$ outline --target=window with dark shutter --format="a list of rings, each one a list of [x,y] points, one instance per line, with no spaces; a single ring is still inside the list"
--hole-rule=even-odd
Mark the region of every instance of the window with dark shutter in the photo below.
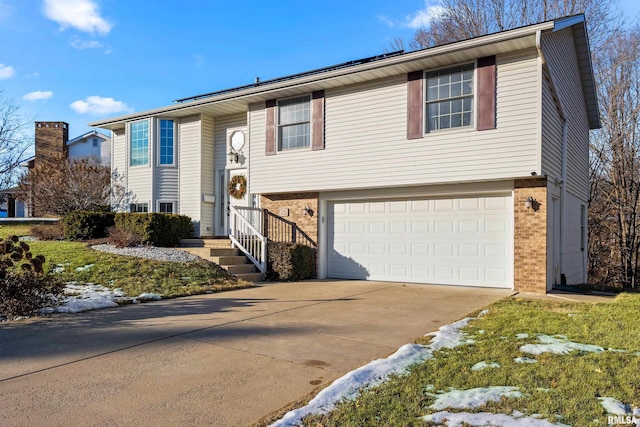
[[[312,139],[311,146],[312,150],[322,150],[325,148],[324,129],[324,99],[325,97],[324,90],[312,92]]]
[[[276,100],[268,100],[265,105],[266,113],[266,147],[265,149],[266,155],[276,155],[276,128],[275,123],[276,107],[277,103]]]
[[[478,116],[477,121],[477,130],[496,129],[496,56],[478,58],[477,77],[478,92],[477,99]]]
[[[407,139],[413,139],[422,138],[424,134],[423,107],[423,96],[422,92],[424,71],[420,70],[418,71],[410,72],[407,76],[407,97],[408,101],[407,112]]]

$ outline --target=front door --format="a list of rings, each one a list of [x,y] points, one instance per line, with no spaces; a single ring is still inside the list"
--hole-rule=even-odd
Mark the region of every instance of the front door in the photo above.
[[[229,189],[229,182],[236,177],[244,177],[244,182],[247,182],[247,169],[219,170],[217,174],[218,182],[216,198],[219,202],[217,204],[216,215],[217,219],[216,224],[216,235],[221,236],[228,236],[230,231],[230,223],[229,218],[230,210],[230,206],[243,207],[247,207],[251,205],[252,196],[247,193],[247,184],[244,185],[244,194],[242,194],[242,190],[234,195],[230,194]],[[241,178],[236,178],[236,181],[243,181]]]

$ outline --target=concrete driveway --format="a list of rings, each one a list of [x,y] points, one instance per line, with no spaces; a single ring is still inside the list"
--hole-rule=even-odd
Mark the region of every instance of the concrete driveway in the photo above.
[[[75,425],[162,426],[193,425],[234,426],[249,425],[317,388],[374,359],[388,356],[400,346],[511,293],[507,290],[353,281],[313,281],[309,282],[277,284],[211,295],[197,296],[71,315],[65,315],[0,324],[0,426],[62,426]]]

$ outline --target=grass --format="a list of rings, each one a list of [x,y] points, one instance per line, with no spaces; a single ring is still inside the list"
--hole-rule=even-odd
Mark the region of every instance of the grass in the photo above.
[[[62,266],[64,271],[56,274],[65,282],[91,283],[98,284],[111,288],[121,288],[128,296],[136,296],[142,293],[156,293],[168,298],[251,287],[254,284],[236,279],[216,264],[206,261],[188,263],[166,262],[99,252],[91,249],[87,243],[63,241],[34,241],[28,243],[34,255],[42,254],[46,257],[45,271],[49,271],[58,266]],[[0,238],[12,235],[29,235],[30,225],[0,226]],[[80,271],[75,270],[91,264],[94,266]]]
[[[24,223],[10,223],[6,224],[0,225],[0,238],[3,239],[12,235],[25,236],[29,235],[31,230],[32,224]]]
[[[623,294],[610,304],[570,304],[520,299],[506,299],[489,307],[489,314],[474,322],[464,330],[477,342],[471,345],[463,345],[450,350],[435,352],[433,359],[413,367],[408,375],[394,377],[382,385],[365,391],[355,400],[341,403],[332,413],[307,417],[304,424],[314,426],[422,426],[427,425],[420,417],[436,411],[429,408],[435,399],[428,390],[448,391],[452,388],[458,390],[494,386],[518,386],[525,396],[521,398],[504,399],[477,409],[466,409],[467,412],[488,412],[510,414],[516,410],[528,415],[539,414],[552,423],[559,422],[575,426],[607,425],[607,415],[597,397],[613,397],[624,403],[640,408],[640,355],[634,353],[640,351],[640,325],[636,317],[640,309],[640,295]],[[570,341],[598,345],[606,349],[618,349],[626,352],[608,351],[599,354],[574,352],[568,355],[543,354],[538,356],[528,355],[519,351],[521,345],[537,342],[537,334],[566,335]],[[471,366],[482,361],[497,362],[502,367],[477,371],[471,371]],[[516,364],[513,359],[524,355],[539,360],[536,364]],[[516,334],[529,334],[529,338],[517,339]],[[418,342],[428,344],[429,338],[420,338]]]

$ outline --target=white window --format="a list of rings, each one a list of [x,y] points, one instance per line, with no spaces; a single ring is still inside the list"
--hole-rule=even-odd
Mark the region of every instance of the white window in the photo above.
[[[167,214],[171,214],[175,213],[174,210],[174,204],[173,202],[169,202],[159,201],[158,204],[158,212]]]
[[[426,73],[426,120],[427,132],[437,130],[473,126],[474,85],[473,81],[474,75],[474,68],[472,64],[464,66]]]
[[[130,166],[143,166],[148,165],[149,155],[149,122],[146,120],[130,123],[129,128],[130,132],[129,136],[130,144]]]
[[[159,165],[175,165],[175,135],[174,130],[175,128],[173,120],[164,119],[160,119],[159,122],[158,149],[159,157],[158,159]]]
[[[310,116],[311,112],[309,96],[295,98],[278,101],[278,146],[279,150],[285,150],[297,148],[310,147]]]
[[[130,205],[130,212],[133,213],[148,213],[148,203],[134,203]]]

